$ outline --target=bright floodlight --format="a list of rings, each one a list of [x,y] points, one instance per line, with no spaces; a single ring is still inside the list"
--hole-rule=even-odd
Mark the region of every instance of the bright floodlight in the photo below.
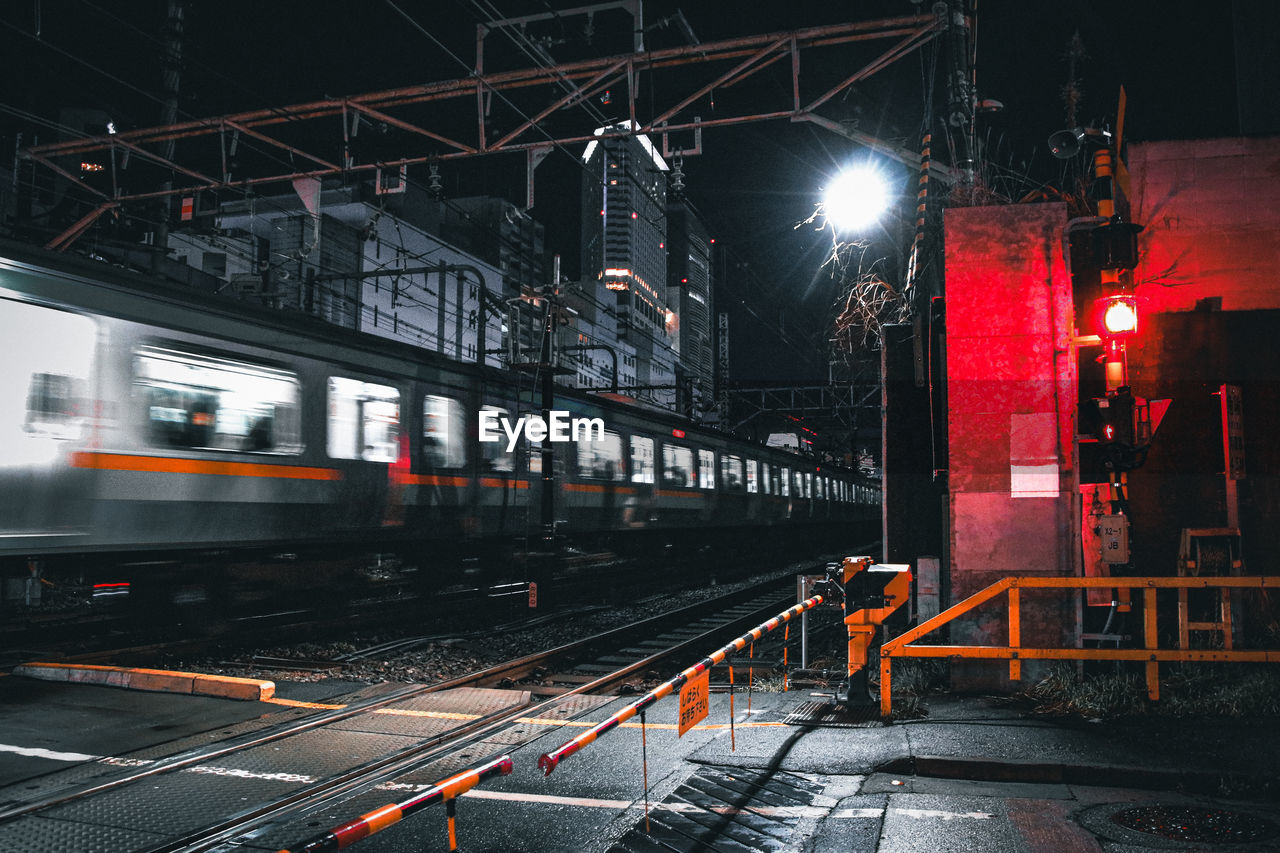
[[[863,166],[849,169],[841,173],[829,183],[824,194],[823,209],[827,222],[838,232],[858,231],[876,222],[887,207],[888,189],[882,176],[872,168]]]

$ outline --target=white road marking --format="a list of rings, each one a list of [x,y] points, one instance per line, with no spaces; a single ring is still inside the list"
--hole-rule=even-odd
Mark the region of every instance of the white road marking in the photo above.
[[[840,809],[833,811],[820,805],[804,806],[739,808],[727,806],[715,807],[708,810],[721,814],[730,815],[748,813],[769,817],[789,818],[882,819],[886,810],[880,807]],[[641,801],[629,801],[472,789],[461,796],[510,802],[523,802],[619,810],[644,808]],[[894,807],[892,812],[919,819],[934,818],[945,820],[964,819],[990,819],[993,814],[978,812],[957,813],[942,810],[898,808]],[[650,809],[678,812],[693,812],[707,810],[700,806],[686,803],[650,803]]]
[[[272,773],[256,772],[210,765],[200,765],[183,769],[184,772],[239,778],[291,782],[303,784],[311,784],[319,780],[315,777],[306,775],[289,773]]]
[[[730,815],[749,813],[769,817],[823,819],[883,819],[886,810],[882,808],[855,808],[831,810],[829,798],[817,797],[814,805],[804,806],[739,808],[727,806],[713,807],[708,810],[719,814]],[[642,809],[644,805],[641,801],[616,800],[473,789],[461,795],[479,799],[548,804],[617,810]],[[154,764],[155,760],[101,756],[0,744],[0,751],[32,757],[71,762],[95,761],[115,766],[136,767]],[[306,784],[314,783],[318,779],[303,774],[258,772],[212,765],[191,766],[181,771],[234,778],[257,779]],[[939,819],[946,821],[961,819],[980,820],[991,819],[994,815],[982,812],[953,812],[942,810],[893,807],[890,811],[903,816],[918,819]],[[676,803],[650,803],[650,809],[677,812],[693,812],[707,810],[699,805]],[[376,786],[379,790],[419,792],[433,785],[389,782]]]
[[[946,821],[956,819],[973,819],[984,820],[994,817],[989,813],[975,812],[957,813],[940,810],[904,808],[895,807],[891,811],[908,817],[919,818],[938,818]]]
[[[61,752],[40,748],[30,748],[4,744],[0,744],[0,752],[9,752],[24,756],[71,762],[83,762],[96,760],[98,756],[69,752]]]

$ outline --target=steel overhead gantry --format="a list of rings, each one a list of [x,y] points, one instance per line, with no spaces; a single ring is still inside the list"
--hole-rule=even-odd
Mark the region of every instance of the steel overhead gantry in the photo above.
[[[735,431],[743,427],[762,414],[786,414],[822,422],[838,424],[836,435],[857,429],[859,409],[880,410],[880,389],[878,384],[852,382],[809,386],[744,387],[728,389],[733,409],[747,412],[746,416],[735,419],[730,428]]]
[[[902,163],[919,168],[920,155],[851,128],[815,112],[838,95],[937,37],[950,26],[946,14],[897,17],[839,24],[509,71],[474,71],[468,77],[190,121],[27,148],[19,155],[69,180],[98,200],[98,206],[47,245],[63,251],[104,213],[126,203],[218,190],[248,191],[266,185],[352,174],[373,175],[380,190],[386,174],[403,173],[408,166],[506,152],[526,152],[530,170],[551,147],[640,134],[661,136],[664,153],[699,154],[701,130],[776,119],[809,122],[828,129]],[[542,122],[608,91],[625,92],[626,120],[602,131],[548,128]],[[789,59],[791,88],[769,105],[770,86],[743,100],[751,107],[736,110],[723,97],[716,105],[715,119],[693,114],[705,97],[734,88],[768,68]],[[885,39],[896,41],[845,78],[834,73],[829,52],[832,48]],[[644,93],[647,118],[640,116],[637,92],[639,77],[686,67],[706,71],[708,79],[690,83],[688,74],[663,76],[661,93],[651,84]],[[361,126],[378,129],[377,156],[361,160],[358,137]],[[672,146],[672,133],[693,133],[696,147]],[[181,141],[182,162],[164,155],[167,144]],[[930,165],[937,178],[951,180],[951,168]]]

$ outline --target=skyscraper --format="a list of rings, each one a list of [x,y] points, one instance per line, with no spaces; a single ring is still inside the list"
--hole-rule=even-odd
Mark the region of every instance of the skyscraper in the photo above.
[[[668,296],[666,232],[666,163],[646,136],[605,136],[610,131],[631,129],[628,122],[595,131],[600,139],[589,143],[582,157],[587,166],[583,189],[582,269],[585,287],[594,289],[594,298],[601,309],[601,323],[610,312],[615,319],[617,337],[636,347],[636,365],[636,397],[672,409],[675,404],[676,365],[679,349],[679,317]]]
[[[668,270],[668,288],[671,302],[679,318],[679,370],[682,392],[677,406],[682,413],[698,416],[713,405],[715,360],[711,320],[714,315],[712,276],[712,241],[705,225],[684,200],[673,196],[667,210]]]

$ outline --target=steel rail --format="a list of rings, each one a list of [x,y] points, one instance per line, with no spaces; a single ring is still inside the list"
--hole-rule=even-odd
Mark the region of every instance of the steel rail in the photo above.
[[[409,752],[401,752],[355,768],[340,776],[313,785],[191,833],[182,838],[148,849],[145,853],[200,853],[218,845],[230,843],[247,831],[295,813],[357,792],[413,771],[463,748],[481,741],[508,726],[530,718],[537,718],[569,696],[596,692],[663,659],[680,653],[691,644],[701,642],[753,616],[739,618],[692,638],[682,640],[670,647],[594,680],[539,702],[501,711],[467,726],[447,732]],[[433,685],[434,690],[477,684],[477,674]],[[722,606],[738,606],[742,591],[716,599]],[[577,648],[578,642],[561,648]],[[601,637],[617,633],[612,631],[596,636]],[[492,674],[502,667],[484,671]],[[677,613],[684,613],[693,608],[683,608]]]
[[[154,765],[133,771],[109,780],[64,791],[33,801],[0,808],[0,822],[36,811],[103,793],[159,774],[182,769],[349,718],[430,691],[430,685],[420,685],[397,690],[389,694],[337,709],[327,710],[297,721],[283,723],[268,730],[217,744],[186,751],[170,757],[157,760]]]

